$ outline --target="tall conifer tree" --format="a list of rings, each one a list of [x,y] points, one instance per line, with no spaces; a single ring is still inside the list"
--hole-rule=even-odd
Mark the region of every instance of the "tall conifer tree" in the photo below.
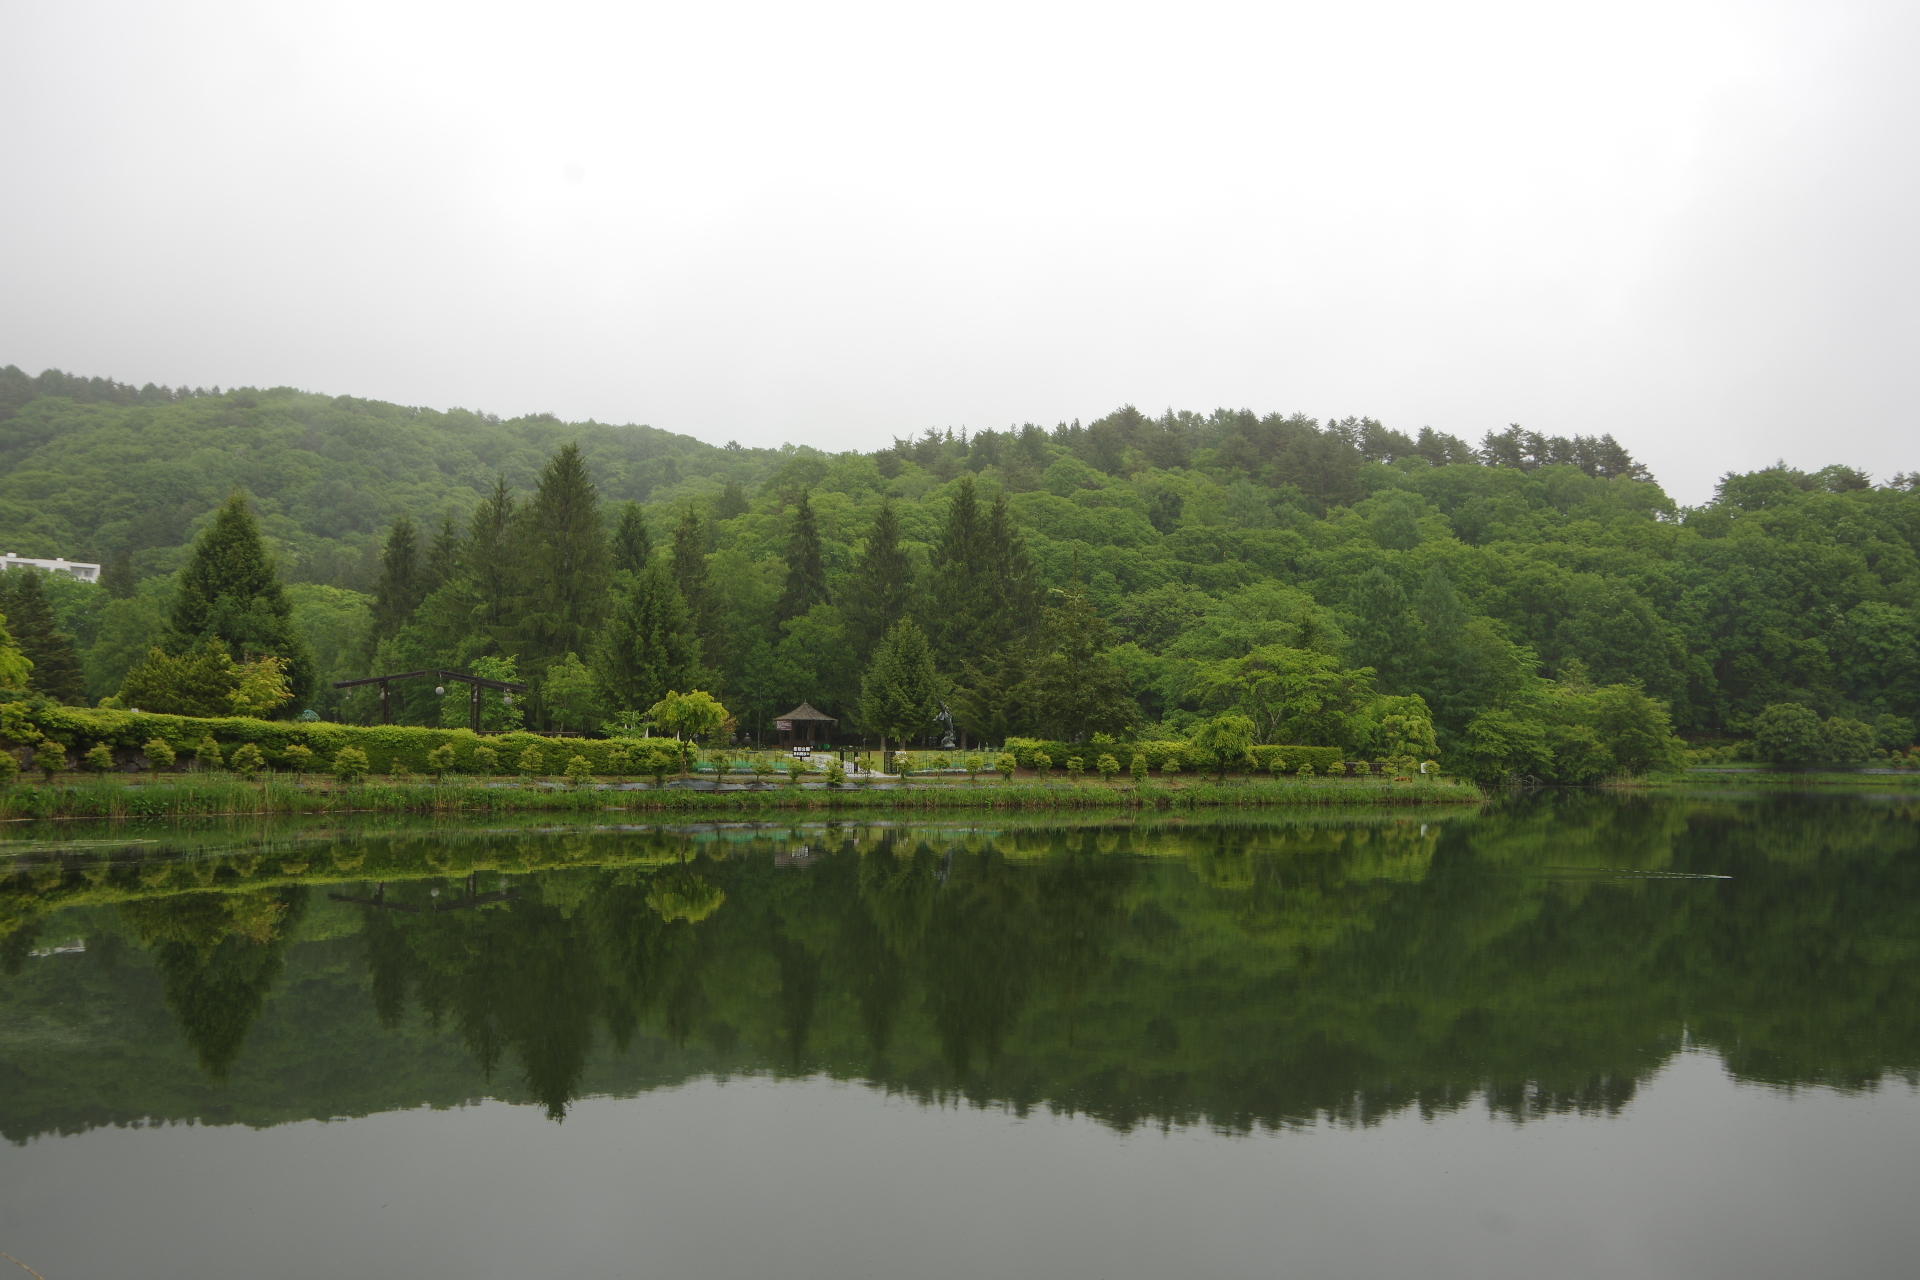
[[[463,558],[464,574],[471,592],[472,624],[480,639],[473,652],[497,652],[503,648],[513,613],[514,558],[514,531],[518,516],[515,499],[504,478],[498,478],[489,494],[476,509],[471,520]]]
[[[723,487],[722,491],[713,508],[712,517],[715,524],[744,514],[750,509],[743,487],[736,480],[728,480]]]
[[[516,566],[521,575],[518,594],[522,612],[519,621],[524,670],[537,679],[565,653],[590,649],[594,629],[604,614],[609,568],[608,552],[595,489],[577,444],[563,445],[543,471],[521,527]]]
[[[1007,497],[1003,493],[997,496],[989,512],[983,533],[986,571],[989,576],[988,595],[997,605],[990,617],[998,618],[1002,643],[1023,638],[1039,626],[1040,592],[1033,566],[1012,517]]]
[[[860,700],[860,718],[869,729],[881,735],[883,757],[888,737],[900,742],[931,728],[940,712],[942,689],[931,648],[923,631],[911,618],[898,621],[885,635],[864,678]]]
[[[648,563],[616,607],[590,660],[596,687],[611,710],[644,710],[658,702],[671,690],[695,687],[703,683],[697,640],[688,608],[669,570],[661,563]]]
[[[236,663],[263,656],[284,657],[295,705],[301,705],[312,692],[313,666],[307,647],[292,625],[290,606],[275,569],[260,540],[257,526],[245,497],[236,490],[197,542],[181,573],[164,646],[171,654],[184,654],[209,638],[219,639]]]
[[[412,615],[426,594],[415,528],[410,518],[403,514],[392,525],[383,550],[380,575],[377,583],[372,606],[372,624],[369,634],[369,646],[398,631]]]
[[[443,518],[441,525],[427,551],[422,568],[420,595],[422,600],[454,579],[459,572],[465,546],[458,526],[452,515]]]
[[[775,623],[784,623],[805,613],[816,604],[829,603],[818,527],[807,496],[803,491],[799,499],[786,551],[787,574],[784,590],[776,606]]]
[[[958,661],[979,641],[978,625],[991,611],[985,572],[985,551],[981,519],[972,476],[963,476],[957,484],[940,541],[934,547],[928,607],[929,633],[942,660]]]
[[[613,565],[616,570],[634,574],[640,574],[646,566],[651,554],[651,543],[643,512],[638,503],[629,501],[622,507],[612,546]]]
[[[12,569],[0,574],[0,610],[9,619],[15,644],[33,665],[27,686],[61,703],[82,704],[86,702],[85,678],[71,637],[60,630],[38,569]]]
[[[912,564],[900,542],[900,524],[892,502],[883,502],[869,533],[854,572],[841,593],[855,652],[862,657],[871,654],[889,627],[909,612],[913,597]]]
[[[701,658],[710,669],[717,672],[724,667],[724,637],[720,634],[719,603],[711,587],[706,557],[704,529],[696,512],[689,506],[676,527],[672,547],[672,577],[687,605],[695,634],[699,640]]]
[[[983,516],[970,477],[963,477],[957,486],[942,539],[936,548],[932,589],[925,608],[933,624],[936,655],[948,671],[955,672],[955,710],[965,728],[989,739],[1002,736],[1022,718],[1014,705],[1025,676],[1023,662],[1026,645],[1038,622],[1038,590],[1035,576],[1003,494]]]

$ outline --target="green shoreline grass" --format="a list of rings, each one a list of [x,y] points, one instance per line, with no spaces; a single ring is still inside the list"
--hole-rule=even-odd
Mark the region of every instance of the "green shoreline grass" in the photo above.
[[[1784,770],[1756,767],[1751,769],[1701,769],[1658,779],[1648,779],[1642,785],[1667,789],[1695,789],[1708,790],[1759,787],[1783,789],[1810,788],[1841,788],[1887,790],[1920,790],[1920,771],[1905,770],[1877,773],[1835,770]]]
[[[367,812],[428,814],[524,812],[759,813],[774,811],[918,811],[948,809],[1125,809],[1161,811],[1211,807],[1456,804],[1481,802],[1483,794],[1470,783],[1447,779],[1355,779],[1154,783],[1141,787],[1095,783],[944,783],[867,788],[769,786],[759,789],[721,792],[668,787],[635,789],[541,787],[508,782],[373,781],[349,786],[272,777],[258,782],[214,776],[140,781],[104,778],[15,785],[0,792],[0,820],[241,815],[319,815]]]

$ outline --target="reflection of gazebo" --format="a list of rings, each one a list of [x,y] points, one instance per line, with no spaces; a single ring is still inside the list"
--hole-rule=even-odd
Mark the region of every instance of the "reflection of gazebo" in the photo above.
[[[779,736],[779,744],[784,747],[813,746],[831,734],[828,726],[837,723],[836,719],[817,710],[804,702],[792,710],[776,718],[775,727]]]

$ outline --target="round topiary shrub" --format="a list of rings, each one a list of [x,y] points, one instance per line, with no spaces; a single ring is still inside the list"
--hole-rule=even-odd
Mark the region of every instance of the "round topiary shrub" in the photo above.
[[[142,751],[145,756],[149,770],[155,773],[173,767],[177,759],[177,754],[171,743],[164,739],[156,736],[143,744]]]
[[[264,753],[258,745],[253,743],[246,743],[239,746],[233,751],[229,764],[232,770],[248,778],[256,777],[267,767]]]
[[[354,747],[342,747],[335,756],[330,767],[333,776],[341,782],[347,784],[357,783],[365,780],[370,771],[370,763],[365,751]]]

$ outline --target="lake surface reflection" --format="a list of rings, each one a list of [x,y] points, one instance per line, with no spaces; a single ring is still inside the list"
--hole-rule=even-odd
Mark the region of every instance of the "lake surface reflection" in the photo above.
[[[1920,1167],[1920,804],[1874,797],[1717,799],[1553,796],[1470,814],[1311,815],[1296,822],[855,825],[654,830],[515,827],[14,832],[0,869],[0,1247],[48,1276],[567,1275],[1742,1275],[1907,1275],[1920,1237],[1910,1191]]]

